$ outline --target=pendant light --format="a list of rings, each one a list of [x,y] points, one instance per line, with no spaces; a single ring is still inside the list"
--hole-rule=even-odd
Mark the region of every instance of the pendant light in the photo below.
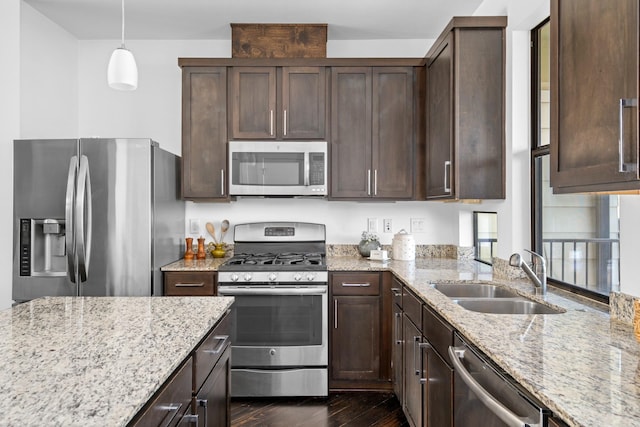
[[[108,83],[111,88],[119,90],[136,90],[138,83],[138,71],[134,56],[125,46],[124,39],[125,21],[124,0],[122,0],[122,27],[121,46],[113,51],[108,66]]]

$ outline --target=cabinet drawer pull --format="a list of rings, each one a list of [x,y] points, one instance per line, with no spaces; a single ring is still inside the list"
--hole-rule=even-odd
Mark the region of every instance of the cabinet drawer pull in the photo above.
[[[619,100],[619,166],[619,173],[629,172],[636,169],[633,164],[627,165],[624,161],[624,141],[625,137],[624,132],[624,108],[637,107],[638,104],[637,99],[625,99],[623,98]]]
[[[450,183],[450,177],[451,161],[448,160],[444,162],[444,192],[450,193],[451,192]]]
[[[184,405],[180,404],[170,403],[171,404],[166,404],[157,406],[156,409],[160,410],[161,411],[167,411],[174,414],[169,417],[168,418],[164,420],[166,421],[161,425],[161,427],[165,427],[171,425],[173,422],[180,409]]]
[[[180,426],[189,425],[194,425],[197,427],[198,425],[199,416],[196,414],[185,414],[181,419],[179,423]]]
[[[341,285],[344,287],[369,287],[372,285],[369,283],[342,283]]]
[[[221,352],[225,345],[229,337],[229,336],[224,335],[226,336],[214,336],[214,337],[218,342],[218,343],[215,348],[211,349],[204,349],[203,352],[209,354],[218,354]]]
[[[178,283],[174,284],[174,287],[202,287],[206,284],[204,282],[200,282],[198,283]]]
[[[395,316],[396,318],[394,332],[394,337],[395,343],[396,345],[400,345],[402,344],[401,333],[401,328],[402,314],[396,311]]]
[[[337,329],[338,327],[338,299],[334,299],[334,329]]]
[[[420,354],[418,350],[421,339],[421,336],[414,336],[413,339],[414,340],[413,347],[413,352],[414,372],[416,376],[420,376],[419,362],[416,360],[419,360]]]
[[[400,289],[398,288],[391,288],[391,290],[393,294],[393,296],[397,297],[401,296]]]

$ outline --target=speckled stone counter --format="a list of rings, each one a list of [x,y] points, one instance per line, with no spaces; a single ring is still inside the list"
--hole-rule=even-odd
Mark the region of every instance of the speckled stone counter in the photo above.
[[[574,299],[561,291],[552,290],[543,298],[533,295],[533,286],[528,280],[493,280],[491,267],[474,261],[446,259],[418,259],[414,262],[394,261],[383,263],[352,257],[332,257],[327,261],[329,269],[335,271],[390,270],[465,336],[519,382],[545,405],[571,426],[640,426],[640,344],[635,340],[631,326],[612,320],[602,306]],[[563,314],[523,315],[486,314],[466,310],[432,287],[432,283],[461,281],[490,282],[511,287],[521,294],[566,310]]]
[[[125,426],[186,358],[199,342],[231,306],[233,298],[169,297],[57,297],[37,299],[0,312],[0,425],[49,426]]]
[[[187,260],[181,259],[165,266],[161,267],[161,271],[217,271],[219,266],[228,260],[230,257],[220,258],[216,258],[208,257],[203,260]]]
[[[329,271],[391,271],[428,304],[544,404],[571,426],[640,426],[640,344],[635,340],[632,326],[611,319],[606,307],[553,289],[543,298],[533,295],[533,285],[526,279],[501,279],[494,277],[492,267],[469,259],[419,258],[414,261],[371,261],[358,256],[328,256],[327,264]],[[565,310],[563,314],[523,315],[486,314],[466,310],[432,287],[432,283],[461,282],[490,282],[507,286],[521,294]],[[179,262],[171,265],[178,270]],[[198,269],[186,266],[182,269]]]

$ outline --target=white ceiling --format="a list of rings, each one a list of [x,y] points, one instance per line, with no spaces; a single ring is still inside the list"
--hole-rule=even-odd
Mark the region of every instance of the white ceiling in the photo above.
[[[182,40],[187,39],[231,39],[230,23],[328,23],[328,39],[333,40],[366,39],[435,39],[453,16],[470,16],[484,0],[153,0],[125,0],[126,39]],[[78,39],[119,39],[121,31],[121,0],[22,0],[67,30]]]

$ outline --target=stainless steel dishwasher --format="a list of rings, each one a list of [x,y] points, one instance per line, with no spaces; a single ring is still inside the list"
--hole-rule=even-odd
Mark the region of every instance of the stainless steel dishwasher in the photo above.
[[[455,346],[448,347],[449,356],[455,371],[454,423],[455,427],[547,427],[552,414],[524,390],[516,382],[503,372],[472,346],[456,333]]]

